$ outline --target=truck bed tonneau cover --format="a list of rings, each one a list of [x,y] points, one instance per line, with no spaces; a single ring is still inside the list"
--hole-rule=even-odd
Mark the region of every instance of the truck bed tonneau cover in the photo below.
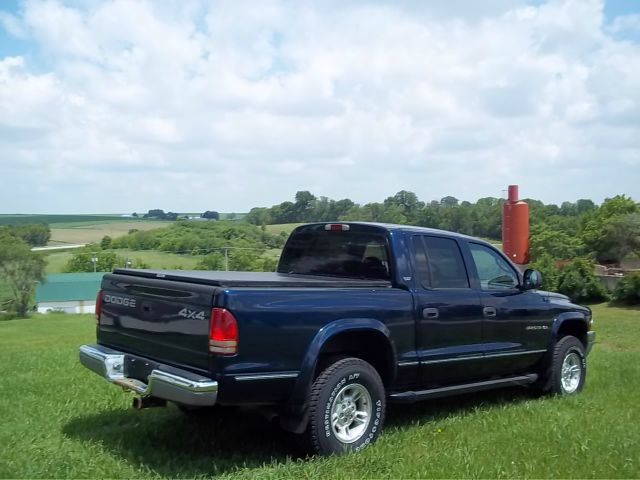
[[[283,287],[320,288],[324,287],[343,288],[386,288],[391,287],[391,282],[387,280],[346,278],[289,274],[272,272],[247,272],[223,271],[177,270],[135,269],[124,269],[116,268],[113,273],[123,275],[157,279],[158,278],[175,281],[210,285],[220,287]]]

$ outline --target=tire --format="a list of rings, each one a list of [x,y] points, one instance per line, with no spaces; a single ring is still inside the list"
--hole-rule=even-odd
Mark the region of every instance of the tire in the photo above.
[[[539,388],[542,393],[549,393],[559,395],[570,395],[578,393],[582,390],[586,379],[586,359],[584,345],[576,337],[570,336],[564,336],[558,340],[554,346],[551,356],[549,365],[541,377],[539,384]]]
[[[382,381],[378,373],[369,363],[357,358],[344,358],[327,367],[316,379],[311,389],[309,404],[309,423],[307,430],[308,444],[314,454],[327,455],[361,450],[376,440],[382,429],[384,421],[386,404],[385,391]]]

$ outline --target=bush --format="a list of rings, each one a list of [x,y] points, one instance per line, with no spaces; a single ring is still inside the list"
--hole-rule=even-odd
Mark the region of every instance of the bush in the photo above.
[[[531,260],[538,260],[544,255],[548,255],[555,259],[569,259],[579,257],[584,251],[584,244],[577,238],[562,231],[553,229],[545,225],[537,225],[532,227],[532,232],[530,238],[530,247],[529,252]]]
[[[603,285],[595,276],[592,263],[583,259],[576,259],[561,268],[558,275],[558,280],[557,291],[570,297],[572,301],[579,302],[594,302],[603,301],[608,298],[608,293]]]
[[[542,284],[541,288],[544,290],[553,291],[557,291],[560,272],[555,263],[553,257],[545,253],[538,257],[535,261],[530,264],[530,268],[540,271],[542,275]]]
[[[640,305],[640,272],[634,272],[624,277],[617,285],[613,293],[613,301],[617,303],[632,305]]]

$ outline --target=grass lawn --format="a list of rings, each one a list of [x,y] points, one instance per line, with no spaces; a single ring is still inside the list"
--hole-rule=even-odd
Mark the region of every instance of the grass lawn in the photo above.
[[[290,223],[288,224],[274,224],[265,226],[267,232],[273,234],[279,234],[280,232],[284,232],[288,235],[294,229],[303,223]]]
[[[305,459],[297,457],[289,437],[257,416],[237,414],[198,420],[186,418],[174,407],[137,412],[128,407],[132,397],[78,365],[77,345],[94,340],[94,320],[91,315],[44,314],[27,320],[0,321],[0,446],[0,478],[86,477],[132,478],[185,477],[279,478],[486,477],[638,478],[640,474],[640,310],[601,306],[593,307],[598,340],[590,359],[586,389],[578,396],[566,398],[536,398],[524,390],[512,389],[391,408],[383,435],[376,444],[361,453],[338,457]]]

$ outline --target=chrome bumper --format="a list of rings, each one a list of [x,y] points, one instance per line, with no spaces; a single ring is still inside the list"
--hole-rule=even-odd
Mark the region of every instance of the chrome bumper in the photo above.
[[[593,346],[595,342],[596,336],[596,332],[594,331],[591,331],[587,332],[587,338],[586,355],[589,355]]]
[[[217,382],[180,369],[171,368],[175,373],[164,371],[160,368],[153,369],[149,375],[146,383],[126,376],[126,358],[131,355],[98,345],[82,345],[79,350],[80,361],[85,367],[113,383],[144,396],[151,396],[186,405],[195,406],[211,406],[215,404],[217,399],[218,386]],[[142,357],[134,357],[138,360]]]

